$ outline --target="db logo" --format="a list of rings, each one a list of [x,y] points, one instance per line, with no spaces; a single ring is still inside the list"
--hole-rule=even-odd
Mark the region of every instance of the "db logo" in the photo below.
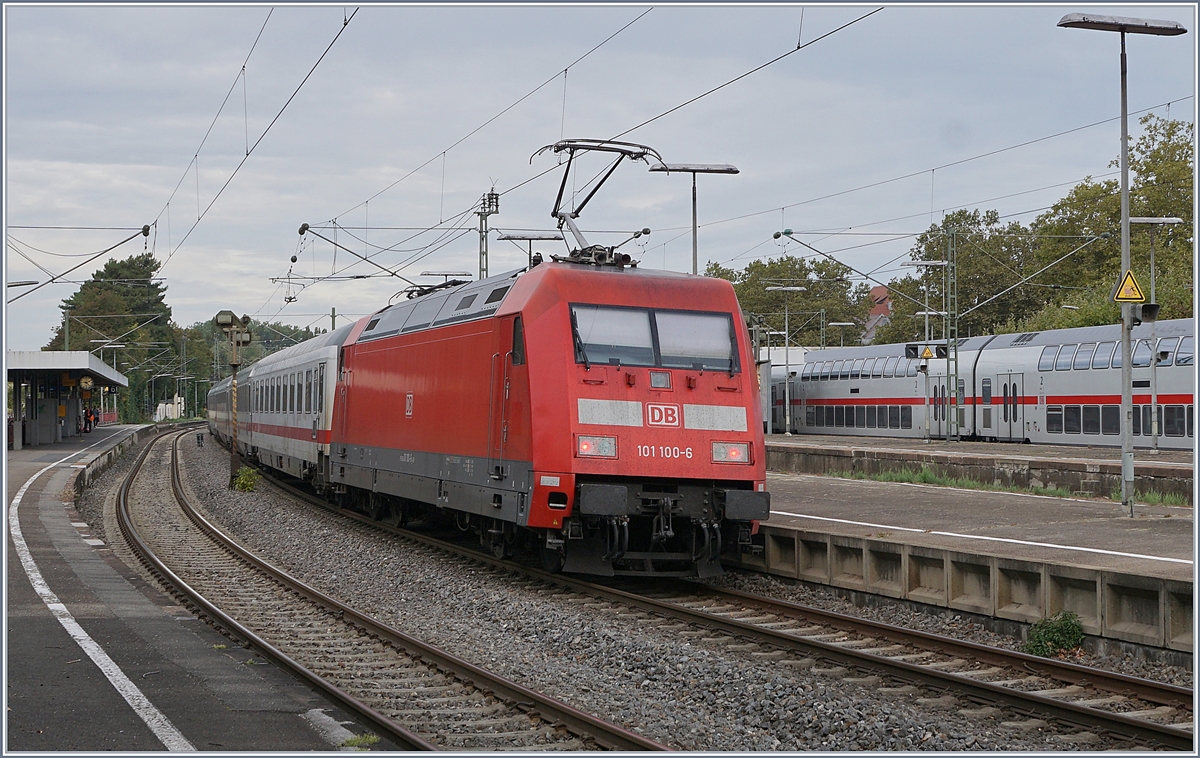
[[[679,406],[668,404],[650,404],[646,404],[649,425],[676,427],[680,426],[679,413]]]

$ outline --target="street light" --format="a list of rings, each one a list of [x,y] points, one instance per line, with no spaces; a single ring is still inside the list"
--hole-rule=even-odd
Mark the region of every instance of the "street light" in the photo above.
[[[840,346],[844,347],[844,331],[840,328],[856,326],[855,322],[830,322],[826,325],[839,327]]]
[[[808,288],[796,286],[767,286],[765,291],[785,291],[785,327],[784,331],[785,349],[785,436],[792,436],[792,416],[790,387],[791,383],[790,360],[789,350],[790,344],[789,316],[788,307],[788,292],[806,292]]]
[[[929,315],[945,315],[943,314],[935,314],[929,310],[929,301],[928,282],[924,281],[924,277],[922,274],[922,284],[925,296],[924,311],[917,314],[925,316],[924,325],[924,338],[927,343],[931,338],[930,334]],[[924,269],[935,267],[947,267],[947,261],[905,261],[901,263],[901,267],[918,267]]]
[[[1151,412],[1152,454],[1158,454],[1159,419],[1156,377],[1156,370],[1159,360],[1155,330],[1156,320],[1151,320],[1150,325],[1150,342],[1152,351],[1150,381],[1151,379]],[[1154,253],[1156,232],[1159,225],[1172,225],[1184,223],[1183,219],[1176,217],[1130,217],[1130,224],[1150,224],[1150,303],[1157,303],[1156,296],[1156,277]]]
[[[1125,37],[1128,33],[1174,36],[1186,33],[1187,29],[1177,22],[1076,13],[1064,15],[1058,23],[1058,27],[1120,32],[1121,149],[1121,277],[1125,277],[1131,270],[1130,246],[1127,73]],[[1130,303],[1121,303],[1122,326],[1121,413],[1124,420],[1121,431],[1122,441],[1122,505],[1127,505],[1132,518],[1134,505],[1134,460],[1132,430],[1132,347],[1131,343],[1132,309]]]
[[[740,169],[728,164],[690,164],[676,163],[670,164],[664,163],[659,166],[650,167],[651,172],[683,172],[692,173],[692,271],[694,275],[698,273],[697,210],[697,192],[696,177],[697,173],[718,174],[738,174]]]

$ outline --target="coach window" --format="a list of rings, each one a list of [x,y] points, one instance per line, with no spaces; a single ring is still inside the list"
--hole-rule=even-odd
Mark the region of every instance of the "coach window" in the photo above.
[[[1115,342],[1101,342],[1096,347],[1095,354],[1092,363],[1092,369],[1104,369],[1109,368],[1110,360],[1114,352]]]
[[[864,359],[856,359],[853,363],[850,374],[850,379],[858,379],[860,378],[864,362]]]
[[[1159,355],[1167,353],[1166,357],[1159,360],[1158,365],[1165,366],[1171,365],[1174,361],[1176,349],[1179,341],[1179,337],[1170,337],[1159,340],[1156,353]]]
[[[833,361],[825,361],[822,366],[820,376],[820,381],[825,381],[829,380],[833,364]]]
[[[982,403],[985,405],[990,405],[992,401],[992,380],[989,378],[982,378],[981,383]]]
[[[312,384],[313,378],[313,374],[312,370],[306,370],[305,375],[305,407],[304,409],[306,413],[311,413],[313,408],[312,398],[313,394],[313,388]]]
[[[1193,405],[1188,405],[1186,412],[1186,427],[1187,435],[1189,438],[1193,437]]]
[[[1149,340],[1142,340],[1138,340],[1133,352],[1132,363],[1133,367],[1149,367],[1152,352]]]
[[[919,359],[914,359],[909,361],[906,374],[909,377],[916,377],[920,373],[918,371],[920,363]]]
[[[1060,434],[1063,432],[1063,406],[1047,406],[1047,433]]]
[[[1193,365],[1194,346],[1194,338],[1191,336],[1184,336],[1181,340],[1176,356],[1175,365],[1180,366],[1189,366]]]
[[[1136,436],[1141,436],[1142,418],[1142,406],[1134,405],[1132,408],[1132,434]]]
[[[293,413],[297,411],[296,394],[296,374],[290,374],[289,383],[289,412]]]
[[[1101,407],[1101,432],[1105,435],[1116,435],[1120,434],[1120,407],[1116,405],[1106,405]]]
[[[855,427],[860,428],[865,428],[866,424],[866,406],[859,405],[855,407],[854,415],[855,417]]]
[[[907,405],[900,407],[900,427],[903,429],[912,429],[912,407]]]
[[[1140,416],[1142,430],[1144,435],[1148,436],[1152,435],[1153,425],[1154,406],[1150,405],[1142,405]],[[1163,407],[1157,405],[1158,417],[1158,424],[1160,431],[1163,427]],[[1135,415],[1137,415],[1135,408]]]
[[[883,357],[877,357],[875,360],[871,373],[872,378],[880,378],[882,377],[886,359]]]
[[[1077,347],[1077,345],[1065,345],[1061,347],[1055,362],[1055,370],[1060,371],[1070,370],[1071,368]]]
[[[834,408],[835,421],[833,426],[840,427],[845,427],[845,406],[839,405]]]
[[[804,364],[801,376],[801,382],[810,381],[816,364],[810,362]]]
[[[834,406],[825,406],[824,408],[825,426],[830,427],[835,426],[835,410]]]
[[[877,407],[873,405],[869,406],[866,406],[866,428],[876,428],[877,424]]]
[[[1064,431],[1069,434],[1081,434],[1081,407],[1077,405],[1064,406]]]
[[[844,380],[848,380],[850,376],[852,361],[850,360],[846,360],[843,365],[839,374],[840,379]]]
[[[1080,345],[1074,359],[1073,366],[1073,370],[1085,370],[1090,367],[1096,347],[1095,343],[1085,343]]]
[[[1185,406],[1181,405],[1165,405],[1164,423],[1162,427],[1164,436],[1173,437],[1181,437],[1185,436],[1186,428],[1186,415]]]
[[[844,361],[840,360],[834,362],[830,372],[829,380],[838,380],[840,377],[841,371]]]
[[[513,329],[512,354],[512,365],[525,365],[525,346],[523,336],[523,328],[521,316],[517,316],[514,320]]]
[[[1082,408],[1082,429],[1084,434],[1100,434],[1100,406],[1096,405],[1084,405]]]
[[[899,356],[892,356],[887,359],[884,370],[884,378],[888,378],[893,377],[895,367],[899,359]]]
[[[888,410],[888,427],[892,429],[896,429],[900,428],[900,410],[899,406],[891,405],[893,406],[887,406]]]
[[[1055,358],[1058,350],[1058,345],[1044,347],[1039,360],[1038,371],[1049,371],[1053,370]]]
[[[823,427],[824,423],[823,410],[819,407],[809,406],[807,407],[808,419],[808,425],[815,427]]]
[[[1123,356],[1121,347],[1118,345],[1112,355],[1110,367],[1113,369],[1118,369],[1122,368]]]

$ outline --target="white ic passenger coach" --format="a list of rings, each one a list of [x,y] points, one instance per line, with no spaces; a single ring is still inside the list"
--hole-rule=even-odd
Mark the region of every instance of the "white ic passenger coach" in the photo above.
[[[960,436],[973,439],[1079,445],[1120,445],[1121,357],[1119,324],[969,338],[959,341],[957,390]],[[793,371],[791,390],[793,433],[808,433],[921,438],[926,435],[926,417],[932,437],[945,437],[949,431],[950,391],[946,359],[906,359],[904,344],[811,349]],[[1149,322],[1134,327],[1132,364],[1134,412],[1132,430],[1137,447],[1151,446],[1151,360],[1158,356],[1156,372],[1160,448],[1193,448],[1194,322],[1190,318],[1156,322],[1153,349]],[[782,431],[785,424],[783,379],[772,385],[773,430]]]

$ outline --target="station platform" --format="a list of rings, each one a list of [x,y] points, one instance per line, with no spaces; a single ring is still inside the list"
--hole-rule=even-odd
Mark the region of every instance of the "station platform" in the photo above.
[[[1024,488],[1061,488],[1078,496],[1107,498],[1121,489],[1121,448],[1010,443],[934,440],[847,435],[767,435],[768,469],[779,472],[824,474],[853,472],[870,474],[927,467],[940,475]],[[1134,454],[1135,491],[1175,496],[1188,503],[1193,503],[1194,467],[1192,450],[1162,449],[1157,453],[1138,447]]]
[[[1116,502],[1094,498],[1060,498],[1015,492],[984,491],[778,471],[781,449],[795,460],[810,455],[819,460],[811,467],[829,472],[864,471],[871,460],[928,462],[942,456],[984,456],[994,461],[1000,458],[992,443],[950,443],[805,436],[769,440],[768,488],[772,496],[772,517],[761,525],[764,552],[740,555],[741,566],[870,595],[880,595],[1027,625],[1067,609],[1079,614],[1086,633],[1120,646],[1121,642],[1190,654],[1193,644],[1194,516],[1192,506],[1136,505],[1133,517]],[[1090,467],[1115,460],[1119,477],[1119,451],[1020,445],[1024,465],[1040,471],[1084,460]],[[1170,452],[1163,463],[1191,476],[1190,453]],[[828,465],[840,455],[842,465]]]
[[[93,533],[75,509],[75,495],[85,477],[93,479],[115,460],[117,450],[133,446],[156,432],[151,426],[103,426],[67,441],[7,452],[7,714],[6,751],[250,751],[330,751],[352,735],[341,711],[284,672],[257,659],[253,651],[236,646],[131,570]]]

